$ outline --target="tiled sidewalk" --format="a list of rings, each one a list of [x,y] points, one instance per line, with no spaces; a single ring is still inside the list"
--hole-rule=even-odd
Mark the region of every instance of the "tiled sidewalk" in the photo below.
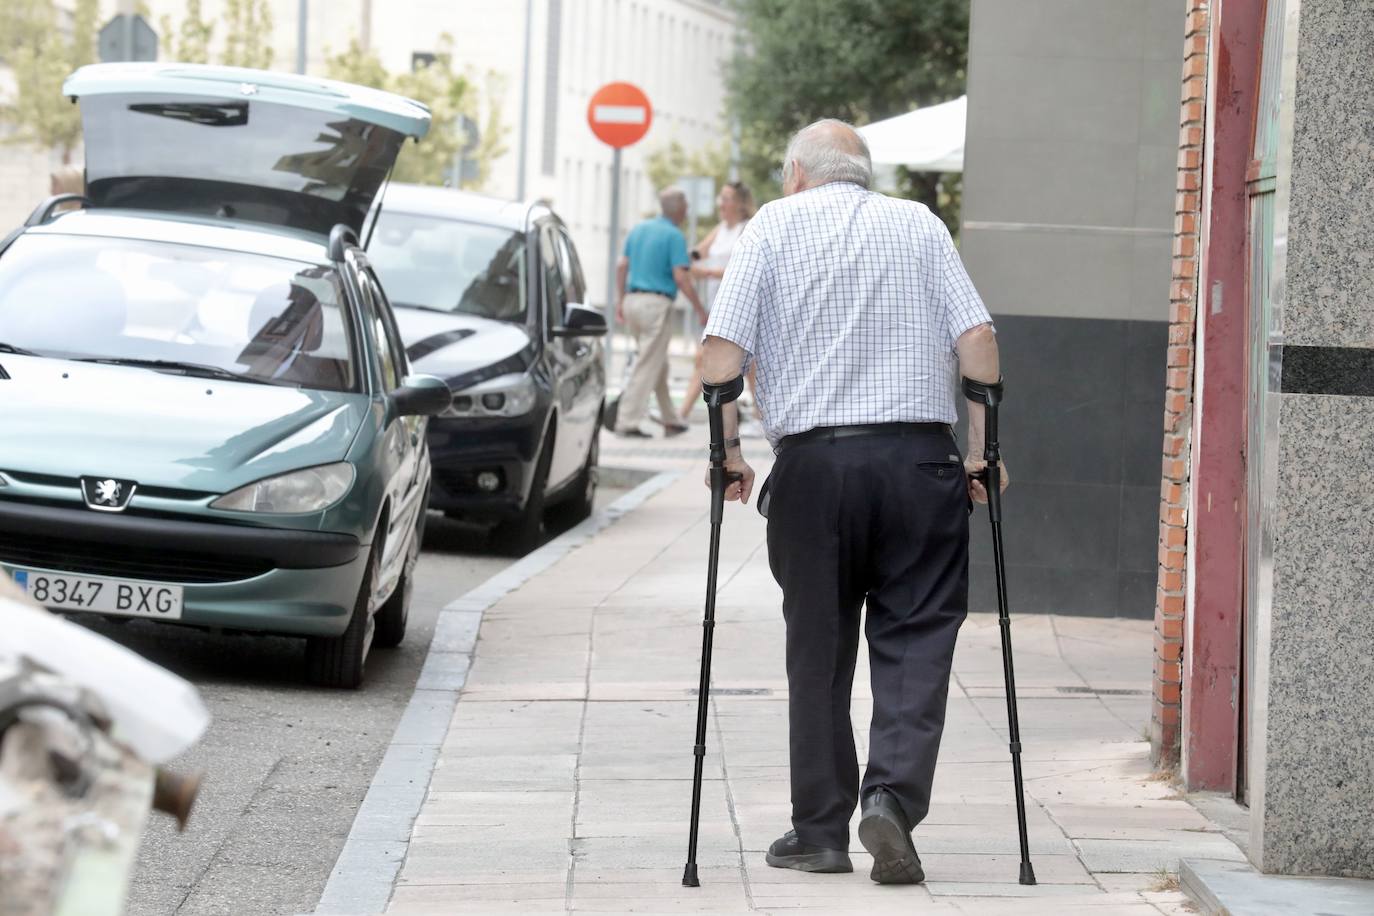
[[[914,835],[929,878],[923,887],[881,887],[868,880],[866,855],[855,841],[855,874],[814,876],[766,867],[761,851],[788,827],[786,703],[779,593],[767,569],[763,520],[752,510],[731,506],[726,517],[700,854],[702,888],[682,889],[707,539],[706,495],[695,461],[685,477],[486,611],[474,663],[458,703],[388,913],[790,912],[1107,913],[1185,913],[1182,893],[1163,888],[1181,856],[1240,860],[1241,852],[1163,780],[1151,779],[1144,730],[1149,702],[1151,627],[1144,621],[1018,616],[1014,624],[1033,858],[1040,886],[1017,885],[1017,847],[996,616],[972,614],[961,635],[932,812]],[[857,740],[863,750],[870,702],[862,653],[853,709]]]

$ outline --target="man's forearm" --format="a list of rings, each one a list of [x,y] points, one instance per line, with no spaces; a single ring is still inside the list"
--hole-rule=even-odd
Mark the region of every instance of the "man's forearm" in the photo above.
[[[961,376],[981,382],[997,382],[1000,378],[1000,364],[996,336],[991,324],[983,324],[969,330],[959,337],[956,345]],[[982,403],[969,400],[967,404],[968,418],[968,455],[972,458],[981,458],[985,441],[984,413],[985,409]]]
[[[678,288],[700,316],[706,313],[697,292],[695,285],[692,281],[689,272],[686,276],[680,275],[674,275]]]
[[[616,285],[617,299],[620,300],[625,297],[628,271],[628,262],[622,258],[617,262],[616,271]]]
[[[703,344],[701,374],[703,381],[709,384],[724,384],[742,375],[746,355],[743,349],[732,342],[719,337],[709,336]],[[724,405],[722,411],[725,439],[738,439],[739,419],[737,401]],[[738,445],[726,450],[729,454],[738,455],[740,451]]]

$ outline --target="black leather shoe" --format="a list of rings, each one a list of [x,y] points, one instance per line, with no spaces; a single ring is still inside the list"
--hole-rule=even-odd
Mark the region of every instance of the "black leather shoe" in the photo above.
[[[896,800],[888,790],[880,788],[875,790],[864,799],[862,813],[858,829],[858,837],[864,848],[875,858],[870,876],[873,881],[882,884],[908,884],[921,883],[925,877],[921,863],[913,844],[905,816]]]
[[[767,865],[777,868],[789,868],[805,872],[822,873],[852,873],[853,867],[847,851],[803,844],[793,829],[771,845],[766,856]]]

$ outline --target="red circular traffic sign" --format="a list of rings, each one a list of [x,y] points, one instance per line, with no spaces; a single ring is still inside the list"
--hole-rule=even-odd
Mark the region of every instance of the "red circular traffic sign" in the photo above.
[[[603,142],[615,148],[621,148],[632,145],[642,139],[648,131],[652,120],[652,109],[645,93],[636,86],[625,82],[613,82],[603,86],[594,93],[588,105],[587,118],[593,133]]]

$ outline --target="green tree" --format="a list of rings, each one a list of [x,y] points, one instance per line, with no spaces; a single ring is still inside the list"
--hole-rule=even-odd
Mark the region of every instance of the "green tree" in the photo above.
[[[268,0],[226,0],[224,12],[226,31],[224,49],[221,55],[221,62],[226,65],[263,69],[270,69],[275,54],[271,43],[273,21]]]
[[[966,80],[969,0],[732,0],[738,16],[741,43],[726,69],[730,113],[739,118],[744,136],[743,170],[761,177],[776,168],[791,133],[820,117],[836,117],[861,125],[962,95]],[[949,201],[957,195],[957,180],[924,173],[907,173],[904,182],[907,194],[921,200],[950,222]]]
[[[373,53],[363,50],[355,40],[343,53],[327,58],[326,73],[332,78],[398,93],[428,105],[432,118],[430,129],[422,143],[406,145],[398,158],[393,175],[394,180],[422,184],[441,185],[451,176],[454,164],[467,140],[460,126],[465,116],[479,126],[480,137],[477,149],[468,153],[467,158],[477,163],[479,177],[463,186],[481,188],[489,176],[491,163],[506,152],[504,140],[507,131],[499,116],[503,84],[493,73],[486,76],[484,92],[479,93],[472,77],[454,69],[451,36],[443,35],[432,63],[407,73],[391,75]]]
[[[51,0],[6,0],[0,8],[0,57],[11,67],[14,86],[13,94],[0,104],[0,120],[12,129],[5,142],[30,144],[60,152],[63,162],[68,163],[81,135],[80,111],[61,95],[61,84],[74,69],[95,61],[98,7],[98,0],[76,0],[68,21]]]
[[[214,23],[203,17],[201,0],[187,0],[185,13],[179,26],[174,28],[172,17],[164,15],[160,18],[161,36],[166,44],[163,50],[164,55],[176,61],[190,63],[210,63],[209,47],[214,31]]]

